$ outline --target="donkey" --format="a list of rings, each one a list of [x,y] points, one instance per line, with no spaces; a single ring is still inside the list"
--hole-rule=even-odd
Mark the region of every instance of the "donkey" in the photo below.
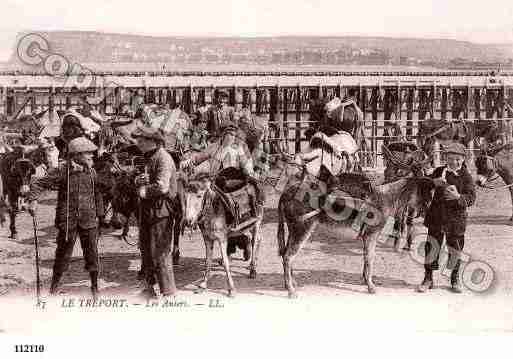
[[[0,172],[2,179],[2,190],[3,188],[2,199],[7,195],[8,205],[8,209],[10,220],[10,238],[17,239],[16,218],[16,214],[25,209],[24,197],[29,191],[30,183],[32,176],[36,174],[36,167],[30,157],[25,153],[24,146],[19,145],[15,147],[15,151],[4,155],[0,163]]]
[[[386,184],[405,177],[413,176],[420,177],[425,175],[425,167],[429,164],[430,158],[412,142],[399,141],[383,145],[382,150],[385,162],[384,179]],[[416,214],[413,208],[408,208],[402,216],[396,219],[396,223],[397,235],[395,239],[395,244],[398,248],[399,242],[404,235],[404,231],[406,228],[406,246],[402,249],[407,250],[411,250],[413,235],[413,220]]]
[[[199,174],[191,179],[183,178],[185,203],[185,222],[188,227],[199,227],[205,244],[206,258],[204,278],[199,287],[199,291],[207,290],[211,271],[214,243],[218,244],[227,280],[229,297],[233,297],[237,294],[230,269],[230,259],[228,253],[228,241],[249,234],[252,251],[249,268],[249,278],[254,279],[257,275],[257,265],[259,249],[261,238],[260,231],[264,213],[263,206],[253,206],[253,217],[239,224],[234,228],[232,224],[233,217],[222,191],[219,188],[218,180],[212,181],[211,176]],[[245,189],[250,200],[256,198],[256,189],[251,185],[245,185],[239,189]]]
[[[511,142],[492,149],[482,151],[480,155],[475,160],[475,164],[477,171],[477,184],[480,186],[492,189],[498,189],[502,187],[495,188],[487,187],[488,183],[492,182],[500,177],[506,185],[501,188],[509,188],[511,200],[513,207],[513,142]],[[510,221],[513,221],[513,213],[510,219]]]
[[[359,227],[358,237],[363,243],[364,257],[363,276],[370,294],[376,293],[376,287],[373,281],[374,260],[376,243],[389,219],[396,218],[408,208],[413,208],[421,213],[426,210],[432,198],[433,180],[425,177],[404,178],[387,184],[374,186],[364,175],[352,173],[346,173],[339,176],[339,188],[328,195],[324,193],[319,193],[317,180],[309,190],[308,185],[304,180],[286,188],[280,198],[278,206],[278,222],[277,239],[279,254],[282,257],[285,283],[289,298],[297,298],[296,285],[292,276],[293,270],[293,262],[300,250],[311,236],[319,224],[344,227]],[[288,240],[285,240],[285,223],[288,229]]]

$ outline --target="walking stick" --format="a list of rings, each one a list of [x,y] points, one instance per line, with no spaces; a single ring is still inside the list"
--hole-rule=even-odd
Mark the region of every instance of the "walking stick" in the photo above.
[[[38,303],[40,302],[40,291],[41,287],[40,278],[39,257],[39,249],[37,231],[37,223],[35,213],[33,213],[32,216],[33,221],[34,239],[35,246],[36,264],[36,292]]]

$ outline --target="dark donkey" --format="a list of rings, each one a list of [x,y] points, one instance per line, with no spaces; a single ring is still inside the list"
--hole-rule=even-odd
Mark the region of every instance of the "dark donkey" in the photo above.
[[[318,193],[318,183],[312,183],[312,191],[305,190],[306,183],[302,182],[289,186],[280,197],[278,208],[279,219],[277,237],[280,257],[282,256],[286,289],[290,298],[296,298],[296,285],[292,277],[293,269],[293,261],[305,243],[311,236],[318,224],[334,226],[359,228],[358,237],[363,243],[364,264],[363,269],[363,277],[371,294],[377,292],[373,279],[375,248],[379,237],[387,234],[382,232],[390,218],[395,219],[408,207],[424,213],[431,200],[434,183],[430,178],[422,177],[416,177],[404,178],[387,184],[374,186],[363,174],[345,173],[339,176],[339,188],[327,196]],[[285,222],[288,228],[288,240],[285,240]]]
[[[8,204],[8,210],[10,218],[10,238],[17,239],[16,219],[16,214],[25,209],[24,197],[29,191],[30,182],[32,177],[36,172],[36,165],[40,160],[41,152],[37,150],[27,153],[28,146],[19,145],[14,147],[14,151],[4,155],[0,163],[0,171],[2,178],[2,188],[3,190],[2,197],[7,196]]]
[[[430,160],[428,156],[412,142],[401,141],[399,142],[393,142],[387,145],[383,145],[382,150],[383,156],[385,163],[384,177],[385,183],[389,183],[405,177],[415,176],[420,177],[425,175],[425,168]],[[406,228],[406,246],[402,249],[411,250],[413,235],[413,220],[417,214],[413,208],[408,208],[396,218],[395,227],[396,231],[395,240],[395,245],[398,249],[400,240],[404,237],[404,231]]]
[[[477,184],[488,189],[502,189],[509,188],[512,204],[513,206],[513,143],[511,142],[506,144],[484,150],[481,153],[475,160],[478,178],[477,179]],[[487,184],[494,181],[499,178],[500,176],[506,185],[498,187],[489,187]],[[513,213],[510,219],[510,221],[513,221]]]
[[[128,170],[119,170],[114,173],[114,185],[110,188],[109,192],[111,200],[113,216],[110,222],[111,226],[117,229],[122,229],[121,238],[131,245],[136,245],[128,240],[128,236],[130,220],[134,216],[137,220],[137,225],[139,225],[140,216],[139,209],[140,210],[137,189],[135,182],[135,178],[144,171],[146,161],[143,156],[135,156],[132,159],[132,164]],[[175,209],[173,225],[173,264],[178,264],[180,256],[179,245],[179,235],[183,232],[182,217],[182,211],[179,199],[176,199],[173,208]]]

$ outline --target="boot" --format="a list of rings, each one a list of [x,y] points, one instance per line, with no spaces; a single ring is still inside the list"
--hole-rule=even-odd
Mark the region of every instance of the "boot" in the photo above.
[[[53,272],[52,280],[50,290],[50,295],[56,295],[58,290],[60,281],[62,276],[62,274]]]
[[[94,272],[90,272],[91,286],[91,291],[93,298],[93,299],[97,299],[99,291],[98,288],[98,272],[96,271],[92,271]]]
[[[432,273],[433,273],[432,269],[425,269],[425,276],[422,283],[417,287],[417,291],[421,293],[423,293],[427,291],[429,289],[433,289],[433,282]]]
[[[236,242],[235,244],[234,240],[228,240],[227,249],[227,254],[229,257],[235,253],[236,251]]]
[[[250,239],[248,238],[246,238],[245,243],[245,247],[243,251],[244,255],[244,261],[248,261],[251,259],[252,253],[252,244]]]
[[[451,274],[451,290],[455,293],[462,293],[462,287],[460,281],[459,274],[459,270],[460,262],[459,259],[456,265]]]

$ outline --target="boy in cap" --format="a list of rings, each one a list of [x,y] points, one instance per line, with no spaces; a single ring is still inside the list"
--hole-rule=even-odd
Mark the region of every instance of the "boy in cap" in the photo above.
[[[426,214],[424,223],[428,230],[428,239],[426,243],[425,276],[423,281],[418,288],[419,293],[433,288],[433,270],[439,269],[438,258],[445,234],[449,255],[447,266],[451,271],[451,287],[454,293],[461,293],[462,289],[460,284],[459,271],[461,262],[460,258],[464,247],[467,215],[466,208],[474,204],[476,197],[475,189],[472,177],[464,163],[466,154],[464,145],[457,143],[452,143],[446,147],[445,152],[447,165],[436,168],[431,176],[435,180],[436,187],[433,200]]]
[[[58,287],[63,274],[68,268],[78,234],[79,236],[85,262],[85,269],[90,273],[92,295],[96,298],[98,294],[98,274],[99,270],[98,251],[98,220],[104,216],[103,202],[96,173],[93,168],[93,157],[98,148],[90,141],[84,137],[78,137],[71,140],[68,144],[69,159],[64,166],[56,169],[44,177],[36,179],[31,185],[31,190],[27,196],[29,203],[29,212],[34,215],[37,203],[36,201],[45,190],[58,190],[55,224],[58,230],[57,243],[50,294],[57,294]]]
[[[157,297],[154,288],[156,278],[159,285],[161,296],[173,296],[176,291],[172,261],[169,255],[173,248],[173,224],[177,192],[177,175],[174,162],[170,154],[163,148],[164,138],[160,130],[155,128],[144,127],[136,130],[131,136],[137,140],[137,145],[144,155],[148,162],[147,167],[147,173],[141,175],[136,178],[136,186],[139,187],[138,192],[140,198],[141,212],[140,245],[142,260],[142,266],[146,282],[146,287],[142,294],[147,298]]]

